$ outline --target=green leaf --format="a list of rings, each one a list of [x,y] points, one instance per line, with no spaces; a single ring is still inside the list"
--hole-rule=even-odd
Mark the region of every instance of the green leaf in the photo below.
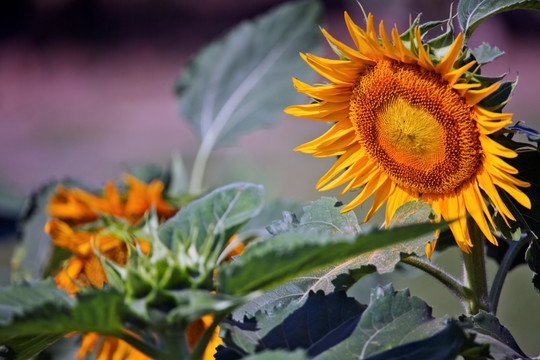
[[[399,359],[404,360],[408,359],[413,360],[429,360],[433,359],[442,360],[454,360],[460,354],[469,356],[465,358],[481,359],[485,359],[489,358],[489,346],[476,344],[474,340],[475,336],[466,333],[455,321],[451,321],[445,328],[434,335],[424,339],[398,346],[384,352],[366,358],[366,360],[378,360]]]
[[[517,77],[515,81],[502,82],[497,90],[482,100],[479,105],[488,110],[501,112],[503,107],[507,104],[517,84],[518,81]]]
[[[372,291],[369,305],[363,313],[359,322],[352,334],[346,339],[317,357],[316,360],[361,359],[406,343],[422,339],[432,335],[443,328],[443,325],[435,321],[431,314],[431,308],[421,300],[416,297],[411,297],[408,290],[394,291],[391,285],[383,287],[378,287]]]
[[[165,184],[166,188],[165,192],[168,197],[178,198],[185,195],[188,191],[189,183],[189,179],[188,172],[186,168],[183,160],[180,154],[176,154],[172,156],[169,166],[167,180]]]
[[[492,47],[487,43],[483,42],[482,44],[476,48],[471,50],[471,54],[472,53],[477,63],[481,65],[489,63],[493,61],[497,58],[505,54],[505,52],[500,50],[498,47]]]
[[[446,226],[446,224],[426,223],[393,228],[388,230],[373,230],[354,236],[347,236],[340,234],[331,234],[318,231],[309,231],[285,233],[269,239],[249,245],[241,256],[232,262],[221,266],[216,278],[219,290],[228,293],[239,294],[251,291],[269,289],[285,282],[290,279],[330,264],[336,263],[364,253],[412,239]]]
[[[256,322],[248,320],[243,323],[230,323],[229,327],[232,334],[242,334],[253,342],[256,347],[251,346],[248,350],[243,343],[238,344],[239,336],[232,336],[224,340],[228,348],[223,348],[219,350],[216,359],[224,359],[227,353],[239,353],[238,348],[242,348],[245,353],[259,352],[268,349],[286,349],[293,350],[299,348],[306,349],[309,356],[313,357],[338,343],[350,335],[366,306],[359,303],[353,298],[348,296],[342,291],[325,295],[322,291],[317,293],[310,293],[305,303],[300,307],[291,307],[276,309],[276,312],[258,314]]]
[[[413,237],[405,242],[401,242],[373,251],[368,252],[339,265],[344,268],[341,273],[351,270],[350,276],[354,279],[358,280],[359,276],[370,272],[374,268],[369,268],[369,266],[373,267],[380,273],[388,273],[394,271],[395,267],[403,257],[411,255],[423,256],[425,252],[425,248],[427,243],[435,239],[435,234],[433,232]],[[394,214],[389,224],[389,228],[425,222],[429,221],[432,216],[432,210],[430,204],[420,201],[411,201],[399,207]],[[337,282],[340,283],[347,280],[343,275]],[[348,281],[351,286],[355,282]]]
[[[281,350],[274,351],[266,351],[245,357],[242,359],[247,360],[277,360],[275,359],[284,360],[308,360],[309,358],[304,351],[298,350],[293,352]]]
[[[264,192],[263,186],[246,183],[234,183],[217,189],[203,197],[192,202],[163,224],[159,227],[159,238],[168,248],[174,251],[176,247],[177,235],[181,241],[190,240],[199,250],[210,235],[213,237],[224,234],[227,239],[234,235],[240,227],[260,212],[263,206]]]
[[[22,359],[29,355],[36,354],[66,334],[75,331],[94,331],[106,334],[120,334],[122,330],[122,323],[121,318],[124,313],[123,298],[120,294],[111,289],[107,290],[86,290],[75,297],[71,297],[62,289],[57,288],[52,279],[32,283],[24,282],[0,289],[0,344],[8,347],[13,353],[14,359]]]
[[[464,33],[466,43],[478,25],[486,19],[498,13],[515,9],[540,9],[540,1],[536,0],[460,0],[457,13],[459,23]]]
[[[321,7],[318,1],[304,1],[284,4],[266,15],[239,25],[225,36],[205,48],[189,63],[176,83],[176,93],[179,99],[179,108],[183,117],[195,130],[202,141],[201,147],[208,150],[217,146],[234,144],[241,134],[273,125],[282,115],[283,107],[300,101],[301,97],[288,82],[283,80],[291,76],[300,77],[309,77],[309,72],[297,52],[316,52],[319,42],[319,31],[317,26],[321,21]]]
[[[313,202],[303,208],[303,212],[300,221],[295,213],[285,212],[283,220],[276,220],[266,229],[273,235],[295,231],[318,231],[347,234],[352,235],[359,233],[360,229],[356,215],[352,211],[345,213],[341,213],[341,209],[345,206],[334,197],[322,197],[321,199]]]
[[[167,312],[167,324],[179,324],[185,329],[192,322],[210,313],[217,314],[229,313],[235,308],[244,303],[253,297],[252,295],[248,296],[232,296],[224,294],[215,294],[209,291],[188,289],[190,290],[169,291],[165,292],[172,298],[174,298],[176,305],[173,309]]]
[[[482,311],[474,316],[465,317],[465,316],[460,317],[460,323],[463,328],[473,331],[476,335],[476,341],[486,344],[489,344],[491,355],[496,359],[521,358],[527,358],[527,357],[520,348],[511,334],[508,329],[501,325],[499,321],[494,315]]]
[[[299,201],[290,199],[276,199],[265,205],[259,214],[248,222],[241,230],[242,233],[249,232],[259,232],[263,235],[269,236],[270,234],[266,229],[266,227],[277,219],[283,217],[283,213],[296,213],[302,210],[303,206],[303,203]]]
[[[55,193],[56,187],[60,182],[53,182],[44,186],[30,196],[27,201],[24,208],[23,214],[19,221],[19,242],[15,249],[12,260],[12,278],[16,280],[19,279],[38,279],[42,277],[47,267],[53,248],[52,242],[50,236],[44,232],[44,228],[49,218],[46,211],[50,196]],[[75,185],[71,182],[63,182],[64,185],[69,186]]]
[[[526,252],[525,258],[530,269],[533,273],[532,283],[537,293],[540,294],[540,242],[538,239],[534,239],[530,244]]]

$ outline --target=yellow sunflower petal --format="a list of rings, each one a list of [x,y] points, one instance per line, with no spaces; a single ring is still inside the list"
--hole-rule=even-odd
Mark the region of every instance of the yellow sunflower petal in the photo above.
[[[337,139],[348,135],[354,131],[348,119],[342,119],[337,123],[332,126],[326,133],[319,137],[294,149],[296,151],[301,151],[307,153],[312,153],[316,152],[319,146],[324,146],[324,144],[333,142]]]
[[[443,75],[443,79],[445,79],[449,84],[453,86],[459,79],[464,73],[476,64],[476,61],[472,61],[459,68],[449,72]]]
[[[385,218],[386,216],[386,225],[388,225],[396,210],[402,205],[410,201],[417,200],[418,196],[414,196],[407,191],[398,186],[395,186],[394,191],[390,195],[387,202],[386,211]]]
[[[378,172],[374,172],[363,189],[360,194],[342,209],[342,212],[346,212],[352,209],[362,203],[376,191],[387,182],[388,178],[387,178],[382,170]]]
[[[463,37],[462,33],[459,33],[445,56],[441,61],[434,69],[440,74],[445,74],[449,73],[452,69],[455,62],[461,50],[463,42]]]
[[[414,32],[417,43],[418,44],[419,54],[418,64],[423,67],[429,70],[434,72],[435,68],[429,57],[429,56],[424,48],[423,44],[421,40],[421,32],[419,28],[416,28]]]
[[[500,84],[496,83],[488,87],[478,90],[469,90],[466,94],[467,103],[471,105],[475,105],[476,104],[494,92],[498,89]]]
[[[289,114],[294,116],[303,117],[325,121],[333,122],[335,118],[333,117],[337,115],[339,121],[345,117],[343,115],[348,113],[348,103],[341,103],[321,102],[317,103],[305,105],[295,105],[287,107],[284,111]]]
[[[393,192],[396,185],[391,179],[387,178],[385,182],[379,186],[380,187],[376,190],[372,205],[365,218],[363,222],[368,222],[371,218],[380,208],[387,200],[391,193]]]
[[[347,86],[333,84],[317,86],[312,86],[293,78],[293,82],[295,87],[298,91],[306,94],[317,100],[322,100],[332,102],[348,102],[350,97],[351,87]]]

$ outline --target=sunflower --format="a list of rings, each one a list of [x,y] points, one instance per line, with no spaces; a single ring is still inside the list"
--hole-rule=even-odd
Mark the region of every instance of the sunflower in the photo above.
[[[502,200],[499,190],[503,190],[523,206],[530,208],[530,199],[518,188],[530,185],[515,177],[518,171],[501,159],[517,157],[516,152],[501,145],[489,136],[511,123],[512,114],[493,112],[481,107],[478,103],[497,90],[499,83],[482,88],[481,84],[473,81],[469,70],[475,65],[474,61],[464,64],[459,61],[463,44],[462,34],[457,35],[443,59],[434,59],[422,41],[420,27],[411,27],[411,42],[403,40],[394,27],[390,39],[381,20],[377,37],[372,14],[368,14],[366,30],[360,29],[345,12],[347,27],[357,49],[345,45],[323,30],[324,35],[340,56],[339,60],[327,59],[308,54],[300,54],[314,70],[329,80],[329,84],[312,86],[295,79],[294,84],[298,91],[316,99],[312,104],[291,106],[284,110],[287,114],[333,123],[332,127],[323,135],[294,149],[320,157],[340,157],[318,183],[317,188],[324,191],[346,184],[340,195],[357,187],[363,189],[342,211],[350,211],[374,194],[373,201],[365,219],[367,222],[381,206],[386,203],[385,221],[387,225],[397,208],[407,202],[419,200],[430,203],[437,219],[456,220],[449,225],[456,242],[464,252],[469,253],[472,246],[466,219],[469,214],[490,242],[498,244],[490,228],[495,229],[487,203],[491,203],[507,223],[515,218]],[[426,245],[426,253],[430,258],[435,246],[435,241]]]

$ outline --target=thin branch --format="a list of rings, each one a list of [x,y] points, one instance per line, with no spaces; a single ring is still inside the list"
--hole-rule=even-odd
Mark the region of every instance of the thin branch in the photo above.
[[[495,315],[497,311],[499,301],[503,285],[505,281],[506,277],[515,258],[525,244],[529,243],[535,237],[530,233],[526,233],[528,234],[518,241],[512,241],[509,248],[505,254],[501,263],[494,278],[490,291],[489,296],[489,301],[491,313]]]

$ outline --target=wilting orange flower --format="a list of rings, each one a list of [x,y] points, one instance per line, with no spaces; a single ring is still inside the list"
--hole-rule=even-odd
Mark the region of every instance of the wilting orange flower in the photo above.
[[[148,185],[127,174],[124,179],[128,185],[127,194],[121,194],[111,181],[107,183],[102,196],[92,194],[77,188],[69,189],[59,186],[56,193],[51,199],[48,209],[49,214],[55,217],[46,224],[45,230],[51,237],[54,245],[71,251],[74,255],[66,261],[65,268],[56,275],[55,280],[58,287],[65,289],[68,293],[73,294],[81,290],[79,286],[94,286],[100,288],[107,282],[107,277],[96,251],[108,259],[121,265],[126,264],[129,254],[129,247],[124,240],[104,231],[104,227],[90,224],[104,215],[126,220],[133,224],[138,223],[147,211],[154,209],[163,220],[173,215],[178,209],[170,205],[162,199],[163,184],[156,180]],[[94,333],[83,334],[82,342],[76,357],[81,359],[94,350],[98,360],[124,359],[130,360],[151,359],[122,340]],[[190,350],[194,348],[205,332],[213,322],[214,316],[210,314],[197,320],[189,326],[186,335]],[[217,346],[223,342],[219,337],[219,328],[217,326],[201,360],[212,360]],[[150,243],[143,239],[136,239],[136,244],[144,254],[150,253]],[[240,243],[230,252],[225,261],[229,260],[234,256],[241,254],[244,246]],[[236,236],[229,240],[230,244]]]
[[[124,240],[105,232],[102,226],[92,227],[91,223],[99,219],[99,216],[110,216],[137,224],[147,212],[154,208],[158,216],[164,219],[171,217],[178,209],[168,204],[162,197],[163,183],[155,179],[148,185],[127,174],[124,179],[129,188],[126,194],[120,194],[112,182],[108,182],[101,197],[77,188],[67,189],[58,185],[56,195],[51,197],[47,212],[54,218],[46,224],[45,230],[51,237],[54,245],[71,251],[74,255],[66,261],[65,268],[56,275],[55,279],[57,286],[72,294],[80,291],[80,286],[94,286],[100,288],[108,281],[100,259],[94,252],[97,251],[109,260],[122,265],[126,264],[129,253],[129,247]],[[83,359],[90,351],[96,351],[97,360],[123,359],[136,360],[150,360],[150,358],[122,340],[108,336],[104,336],[94,333],[83,334],[81,346],[77,354],[77,359]],[[137,244],[143,253],[148,254],[150,250],[150,243],[143,239],[136,239]]]
[[[291,106],[284,111],[292,115],[333,123],[332,127],[320,137],[300,146],[296,149],[320,157],[340,157],[331,169],[319,180],[317,187],[324,191],[348,183],[341,193],[358,188],[364,189],[342,211],[349,211],[375,195],[365,222],[385,203],[387,225],[398,207],[409,201],[420,199],[430,204],[438,219],[457,220],[449,225],[457,243],[464,252],[470,252],[471,243],[466,218],[469,213],[489,241],[498,244],[489,227],[495,229],[486,202],[490,202],[505,219],[515,219],[502,199],[496,186],[505,191],[525,207],[530,208],[530,199],[518,188],[530,185],[515,177],[518,171],[501,159],[517,157],[517,153],[497,142],[490,136],[510,123],[511,114],[491,112],[478,103],[498,89],[498,83],[482,89],[480,83],[470,82],[471,76],[463,76],[476,62],[458,65],[464,38],[459,34],[442,59],[433,61],[421,39],[421,33],[418,27],[411,29],[412,39],[408,45],[402,41],[396,29],[392,30],[390,40],[381,20],[377,37],[372,14],[368,16],[366,30],[361,29],[345,14],[346,23],[357,50],[340,42],[323,30],[327,40],[342,54],[343,60],[324,59],[310,54],[301,55],[311,67],[331,82],[326,85],[312,86],[293,79],[296,89],[318,100],[312,104]],[[429,258],[435,247],[435,241],[425,248]]]
[[[73,224],[92,222],[98,219],[99,214],[122,218],[136,224],[148,210],[154,209],[160,218],[168,218],[176,213],[177,209],[166,202],[162,197],[164,186],[160,180],[154,180],[148,185],[130,175],[125,175],[124,180],[128,187],[127,193],[122,197],[112,182],[108,182],[105,187],[102,196],[96,195],[77,188],[71,189],[65,189],[62,185],[58,186],[56,194],[50,200],[47,212],[52,216]]]

